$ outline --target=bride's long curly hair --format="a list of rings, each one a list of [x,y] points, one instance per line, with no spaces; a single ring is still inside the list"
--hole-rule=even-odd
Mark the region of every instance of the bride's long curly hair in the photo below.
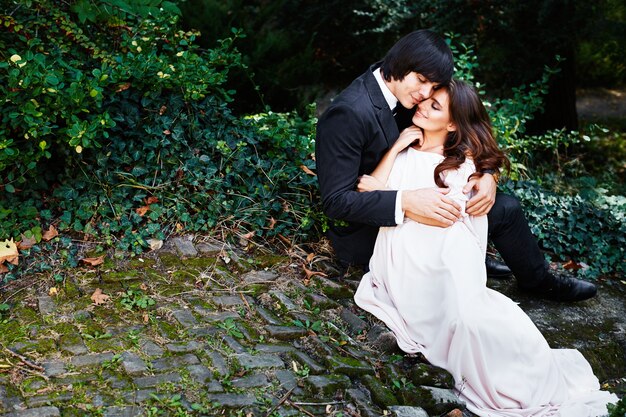
[[[457,169],[465,160],[468,156],[472,158],[476,167],[476,172],[469,177],[482,177],[484,169],[497,171],[501,168],[510,169],[510,162],[503,152],[499,149],[494,137],[489,116],[476,91],[468,84],[459,80],[452,80],[447,87],[450,119],[456,126],[456,131],[449,132],[443,150],[445,158],[435,169],[434,176],[436,184],[440,187],[446,187],[441,174],[448,170]]]

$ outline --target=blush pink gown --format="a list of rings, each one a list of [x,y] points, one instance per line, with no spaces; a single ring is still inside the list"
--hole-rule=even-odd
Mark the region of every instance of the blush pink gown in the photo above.
[[[407,353],[421,352],[434,365],[448,370],[454,378],[459,396],[466,402],[468,409],[479,416],[500,417],[543,417],[547,416],[580,417],[602,416],[608,414],[606,404],[617,402],[617,396],[600,390],[599,383],[587,361],[576,349],[551,349],[542,335],[530,319],[511,299],[486,287],[485,254],[487,238],[487,216],[473,217],[464,214],[463,219],[448,228],[432,227],[408,220],[396,227],[384,227],[380,229],[368,272],[362,279],[354,298],[358,305],[384,322],[395,335],[400,348]],[[444,156],[407,148],[396,160],[388,181],[389,189],[415,189],[435,186],[432,172]],[[468,197],[461,192],[470,174],[474,172],[474,164],[468,160],[457,170],[448,173],[444,181],[451,190],[448,195],[464,207]]]

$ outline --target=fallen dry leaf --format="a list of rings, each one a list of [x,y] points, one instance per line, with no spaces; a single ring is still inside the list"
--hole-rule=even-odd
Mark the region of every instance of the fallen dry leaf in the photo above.
[[[147,285],[145,283],[141,283],[139,288],[143,291],[147,291],[148,289]]]
[[[305,265],[302,265],[303,268],[306,275],[306,280],[310,280],[311,278],[312,277],[316,275],[324,277],[328,277],[327,276],[325,273],[317,271],[314,271],[307,269]]]
[[[160,249],[163,245],[163,241],[162,240],[154,239],[148,239],[147,242],[150,246],[151,250],[156,250]]]
[[[138,208],[135,209],[135,210],[138,215],[143,217],[146,214],[150,207],[148,205]]]
[[[55,287],[51,287],[49,291],[49,296],[53,297],[54,296],[58,295],[58,289]]]
[[[309,263],[314,259],[315,255],[315,253],[310,253],[307,255],[306,262]]]
[[[307,174],[314,176],[316,176],[316,174],[314,172],[304,165],[301,165],[300,168]]]
[[[564,269],[573,270],[577,270],[582,268],[582,266],[572,260],[571,260],[566,263],[563,266]]]
[[[270,228],[270,230],[274,228],[277,222],[273,217],[270,217],[269,230]]]
[[[58,232],[54,226],[52,225],[50,225],[49,229],[45,232],[43,233],[42,240],[47,241],[45,242],[49,241],[55,237],[58,236]]]
[[[159,111],[159,115],[163,115],[166,112],[167,108],[164,104],[163,107],[162,105]]]
[[[6,261],[17,266],[18,262],[18,256],[19,256],[17,247],[12,238],[11,240],[5,240],[4,242],[0,242],[0,264]]]
[[[3,273],[5,273],[9,271],[9,269],[2,263],[0,263],[0,274]]]
[[[167,129],[163,131],[163,134],[168,135],[172,134],[170,133],[172,132],[168,129]]]
[[[250,239],[254,236],[256,232],[254,231],[252,231],[248,233],[243,235],[242,237],[249,240]]]
[[[36,239],[33,237],[28,238],[22,234],[21,239],[17,244],[18,249],[29,249],[36,244]]]
[[[131,84],[132,83],[127,82],[125,83],[120,84],[116,90],[116,92],[121,92],[126,90],[130,88]]]
[[[158,202],[159,200],[158,198],[154,196],[151,196],[145,199],[145,203],[148,205],[153,204]]]
[[[102,256],[91,258],[82,258],[80,261],[89,265],[94,266],[100,265],[100,264],[104,263],[104,261],[105,255],[100,255]]]
[[[91,296],[92,302],[96,305],[101,305],[106,303],[110,297],[108,295],[104,294],[100,288],[97,288]]]
[[[144,324],[147,324],[149,321],[149,317],[148,313],[144,313],[143,316],[143,320]]]

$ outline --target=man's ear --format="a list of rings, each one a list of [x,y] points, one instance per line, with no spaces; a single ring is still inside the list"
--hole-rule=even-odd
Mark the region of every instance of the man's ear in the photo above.
[[[455,124],[451,122],[451,123],[448,124],[446,128],[447,128],[447,131],[452,132],[452,131],[456,131],[457,129],[456,124]]]

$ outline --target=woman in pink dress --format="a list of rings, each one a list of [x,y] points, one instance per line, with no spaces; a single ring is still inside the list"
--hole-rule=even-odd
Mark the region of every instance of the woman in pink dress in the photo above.
[[[463,190],[469,179],[488,169],[496,170],[509,163],[494,140],[488,114],[474,90],[462,81],[453,81],[448,87],[437,90],[430,99],[420,103],[412,120],[415,126],[404,130],[373,173],[360,179],[358,189],[363,192],[387,188],[400,190],[433,187],[450,188],[448,195],[463,207],[462,218],[450,227],[441,228],[406,219],[401,226],[380,228],[368,273],[363,277],[354,298],[358,305],[384,322],[395,335],[400,348],[407,353],[421,352],[432,364],[448,370],[454,378],[458,393],[472,413],[487,417],[541,417],[545,416],[586,417],[607,415],[607,403],[617,402],[617,396],[600,390],[599,383],[587,361],[576,349],[551,349],[542,335],[526,314],[509,298],[486,287],[485,255],[487,240],[487,216],[476,217],[465,214],[464,206],[471,196]]]

